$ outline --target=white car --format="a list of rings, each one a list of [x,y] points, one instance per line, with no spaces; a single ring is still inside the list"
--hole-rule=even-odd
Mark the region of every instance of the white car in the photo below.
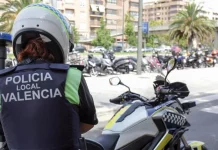
[[[107,50],[102,46],[97,46],[97,47],[90,49],[89,52],[94,52],[92,53],[99,52],[105,52]]]
[[[124,52],[136,52],[137,51],[137,47],[133,46],[131,47],[130,47],[124,50]]]

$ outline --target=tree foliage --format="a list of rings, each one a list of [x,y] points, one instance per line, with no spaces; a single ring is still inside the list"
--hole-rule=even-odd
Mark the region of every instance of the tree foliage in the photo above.
[[[194,42],[194,41],[199,40],[201,40],[200,41],[209,36],[214,32],[215,28],[215,23],[204,16],[201,16],[200,13],[202,10],[202,6],[195,4],[197,3],[191,2],[193,3],[189,3],[185,8],[185,9],[177,13],[177,14],[174,21],[171,23],[170,28],[170,35],[171,39],[180,39],[184,38],[187,39],[187,42],[190,48],[193,46],[195,47]]]
[[[103,19],[101,19],[100,22],[100,28],[98,28],[96,33],[97,35],[95,39],[91,42],[92,45],[97,46],[102,46],[106,48],[107,49],[109,49],[110,46],[111,48],[111,46],[115,41],[115,39],[114,38],[110,36],[110,32],[107,28],[106,30],[106,25]]]
[[[127,41],[129,45],[136,46],[137,44],[137,40],[136,35],[134,29],[133,21],[133,17],[129,14],[126,14],[125,17],[125,34],[127,38]]]
[[[43,0],[6,0],[6,3],[0,3],[0,10],[4,12],[3,13],[0,19],[0,31],[9,32],[11,32],[13,25],[15,19],[19,12],[25,7],[33,3],[38,3],[42,1]]]
[[[79,38],[79,33],[76,27],[74,26],[72,26],[73,36],[73,40],[76,45],[79,41],[80,37]]]

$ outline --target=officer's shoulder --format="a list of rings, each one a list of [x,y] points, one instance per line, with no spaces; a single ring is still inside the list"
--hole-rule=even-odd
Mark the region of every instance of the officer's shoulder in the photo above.
[[[76,69],[80,71],[83,71],[84,67],[83,65],[75,65],[63,64],[55,63],[51,63],[49,67],[51,68],[49,69],[59,70],[63,70]]]
[[[0,76],[2,76],[6,75],[15,71],[17,66],[13,66],[15,67],[11,67],[4,69],[0,70]]]

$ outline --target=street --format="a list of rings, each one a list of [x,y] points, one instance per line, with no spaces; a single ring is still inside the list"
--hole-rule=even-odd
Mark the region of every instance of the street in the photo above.
[[[218,150],[218,132],[217,128],[218,124],[218,87],[217,89],[218,81],[218,68],[217,67],[213,68],[191,69],[179,70],[175,70],[171,72],[168,78],[171,82],[179,81],[186,83],[190,91],[190,95],[186,98],[181,100],[181,102],[186,101],[197,101],[197,106],[191,109],[191,113],[187,116],[189,121],[191,125],[190,129],[185,135],[188,140],[197,140],[205,142],[209,150]],[[109,98],[114,98],[127,90],[127,88],[122,86],[111,86],[108,79],[114,76],[107,76],[105,77],[86,77],[87,82],[95,103],[99,120],[99,124],[93,128],[90,132],[86,133],[84,136],[88,138],[96,138],[101,132],[104,126],[114,113],[119,106],[109,103]],[[128,75],[114,75],[119,76],[123,83],[124,83],[130,87],[132,91],[140,94],[149,98],[154,97],[154,92],[152,82],[154,81],[157,74],[153,73],[144,73],[141,75],[135,75],[135,73],[132,73]]]

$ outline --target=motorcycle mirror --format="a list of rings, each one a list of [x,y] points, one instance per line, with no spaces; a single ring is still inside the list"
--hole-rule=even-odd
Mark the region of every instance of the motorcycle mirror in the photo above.
[[[175,68],[176,64],[176,59],[174,58],[172,58],[168,61],[167,66],[167,73],[171,71]]]
[[[122,85],[128,88],[128,89],[130,93],[130,88],[126,85],[122,83],[119,77],[113,77],[109,79],[110,84],[114,86],[121,85]]]
[[[116,86],[120,84],[121,82],[120,78],[118,77],[113,77],[109,79],[110,84],[114,86]]]
[[[167,78],[170,72],[174,69],[175,69],[177,61],[176,58],[171,58],[167,63],[167,75],[165,77],[165,86],[166,84]]]

